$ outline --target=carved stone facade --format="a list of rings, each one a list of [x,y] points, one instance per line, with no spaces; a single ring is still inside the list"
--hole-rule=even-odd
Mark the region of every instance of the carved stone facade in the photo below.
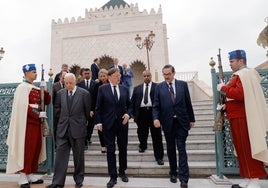
[[[155,34],[155,43],[149,54],[150,64],[150,69],[152,73],[154,81],[161,81],[158,79],[162,79],[161,72],[162,67],[166,64],[168,64],[168,58],[167,35],[166,26],[162,20],[162,10],[160,5],[157,12],[152,8],[149,14],[147,10],[139,11],[138,5],[131,4],[124,7],[122,5],[108,8],[106,7],[93,10],[91,7],[90,11],[86,9],[84,18],[80,17],[71,19],[65,18],[64,21],[60,19],[52,21],[51,44],[51,67],[54,73],[59,72],[62,64],[65,63],[70,66],[76,64],[82,67],[90,67],[94,59],[98,57],[108,56],[113,58],[117,57],[119,60],[119,64],[126,63],[134,70],[134,86],[142,82],[142,71],[148,69],[146,49],[138,49],[136,46],[136,42],[134,39],[138,33],[142,38],[142,41],[152,30]]]

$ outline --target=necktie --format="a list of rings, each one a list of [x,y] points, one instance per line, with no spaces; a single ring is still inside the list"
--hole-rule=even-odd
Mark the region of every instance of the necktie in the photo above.
[[[148,102],[148,83],[146,83],[146,86],[144,96],[144,104],[147,104]]]
[[[86,81],[86,88],[88,89],[89,88],[88,81],[87,79]]]
[[[69,91],[68,97],[68,101],[69,109],[72,105],[72,96],[73,98],[72,94],[73,95],[72,91]]]
[[[65,88],[65,84],[63,82],[62,87],[63,88]]]
[[[174,103],[175,99],[174,92],[172,85],[172,83],[169,83],[169,89],[171,98],[173,103]]]
[[[114,96],[116,101],[118,101],[118,95],[116,90],[116,86],[112,86],[114,87]]]

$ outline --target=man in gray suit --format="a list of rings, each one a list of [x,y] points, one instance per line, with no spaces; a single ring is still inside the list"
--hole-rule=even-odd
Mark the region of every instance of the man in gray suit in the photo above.
[[[84,145],[87,131],[86,128],[87,118],[90,112],[91,101],[89,92],[82,88],[76,86],[76,80],[75,75],[71,73],[67,73],[65,76],[65,89],[60,90],[57,94],[57,97],[55,103],[55,107],[60,108],[60,116],[56,134],[56,153],[54,174],[52,184],[46,187],[48,188],[59,188],[64,187],[68,164],[70,152],[71,148],[72,149],[74,160],[74,172],[73,177],[76,184],[75,187],[78,188],[83,186],[84,174]]]

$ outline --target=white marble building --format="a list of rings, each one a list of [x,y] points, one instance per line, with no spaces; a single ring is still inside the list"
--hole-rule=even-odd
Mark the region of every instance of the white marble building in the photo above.
[[[139,11],[138,4],[128,4],[122,0],[111,0],[106,4],[99,8],[94,8],[86,9],[84,17],[59,19],[57,21],[53,20],[52,22],[51,43],[51,67],[54,73],[59,72],[62,64],[64,63],[70,66],[75,64],[81,67],[89,67],[95,58],[109,57],[113,58],[117,57],[119,60],[119,64],[126,63],[133,69],[135,75],[134,80],[134,85],[142,82],[142,71],[148,68],[146,48],[140,49],[136,46],[135,38],[137,33],[143,40],[152,30],[155,34],[155,42],[149,54],[150,67],[149,67],[152,72],[154,81],[160,81],[162,78],[161,73],[161,69],[164,65],[169,63],[168,58],[167,31],[162,19],[162,12],[161,5],[157,10],[151,9],[150,11],[146,10]]]

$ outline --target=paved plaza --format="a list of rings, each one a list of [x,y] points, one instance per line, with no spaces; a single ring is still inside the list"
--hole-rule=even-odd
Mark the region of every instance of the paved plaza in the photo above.
[[[179,188],[179,183],[174,184],[170,182],[168,178],[147,178],[129,177],[129,182],[127,183],[122,182],[119,178],[117,183],[114,188]],[[188,184],[188,188],[227,188],[231,187],[231,184],[238,183],[241,181],[238,177],[234,178],[229,178],[219,184],[214,183],[211,178],[207,177],[208,178],[191,178]],[[98,177],[86,176],[85,179],[83,188],[105,188],[107,183],[109,179],[108,177]],[[0,188],[19,188],[17,182],[19,175],[15,174],[9,175],[2,173],[0,176]],[[47,185],[51,183],[51,177],[43,176],[45,183],[41,185],[32,185],[31,188],[43,188]],[[74,188],[74,182],[71,176],[67,176],[65,188]],[[268,188],[268,180],[266,179],[264,180],[260,180],[262,188]],[[42,177],[41,175],[38,176]]]

